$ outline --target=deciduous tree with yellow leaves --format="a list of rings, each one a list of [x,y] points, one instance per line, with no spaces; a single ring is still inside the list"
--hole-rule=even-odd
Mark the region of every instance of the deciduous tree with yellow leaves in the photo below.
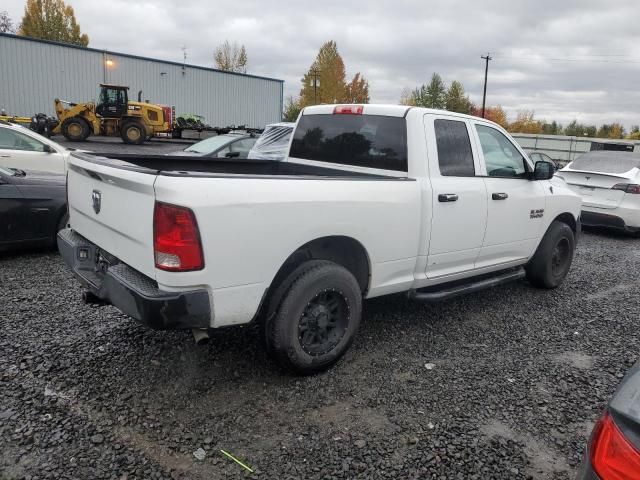
[[[73,44],[85,47],[88,46],[89,38],[87,34],[82,34],[79,26],[76,20],[73,8],[62,0],[27,0],[25,11],[18,33],[20,35],[36,38]]]
[[[343,59],[339,53],[335,41],[328,41],[322,45],[315,59],[310,68],[303,77],[299,103],[301,107],[317,104],[350,103],[369,103],[369,83],[358,71],[349,83],[346,82],[346,71]]]

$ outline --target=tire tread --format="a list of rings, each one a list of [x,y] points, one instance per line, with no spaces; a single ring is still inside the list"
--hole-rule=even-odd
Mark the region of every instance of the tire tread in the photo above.
[[[329,261],[318,260],[306,262],[295,271],[295,275],[286,286],[286,290],[273,318],[267,320],[265,331],[271,355],[282,367],[300,374],[310,374],[324,370],[337,362],[350,345],[359,325],[360,319],[362,299],[359,286],[354,276],[342,266]],[[327,275],[338,275],[351,286],[354,292],[358,293],[355,305],[349,305],[354,311],[351,321],[355,322],[348,327],[353,330],[346,342],[336,354],[331,354],[327,360],[310,365],[303,365],[293,359],[295,352],[287,332],[290,327],[288,320],[290,316],[289,310],[297,307],[295,303],[298,297],[302,295],[309,282]]]

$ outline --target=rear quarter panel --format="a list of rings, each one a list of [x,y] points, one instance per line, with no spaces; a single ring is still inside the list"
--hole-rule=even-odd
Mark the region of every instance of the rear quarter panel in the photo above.
[[[582,205],[582,201],[581,197],[571,190],[564,180],[554,177],[550,180],[546,181],[541,181],[544,185],[546,196],[546,202],[544,216],[546,217],[545,228],[542,234],[544,234],[554,219],[564,213],[569,213],[577,220],[580,215]]]
[[[340,235],[353,238],[363,245],[369,257],[371,273],[369,297],[408,288],[412,284],[419,241],[420,217],[420,190],[417,182],[412,180],[363,180],[283,178],[216,178],[159,176],[155,184],[156,200],[191,207],[197,217],[205,259],[205,267],[202,271],[176,275],[169,272],[156,271],[156,280],[167,289],[185,286],[203,285],[212,289],[214,306],[215,326],[249,321],[257,309],[261,299],[279,269],[288,257],[301,246],[320,237]]]

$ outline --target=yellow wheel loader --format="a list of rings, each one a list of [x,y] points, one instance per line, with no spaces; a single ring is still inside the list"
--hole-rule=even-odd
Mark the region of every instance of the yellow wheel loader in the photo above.
[[[78,104],[55,99],[55,110],[60,124],[53,130],[54,134],[62,134],[70,141],[85,141],[90,135],[103,136],[120,136],[125,143],[132,144],[140,144],[157,133],[170,132],[170,125],[166,119],[162,107],[148,103],[128,101],[128,87],[104,84],[100,84],[100,91],[97,103],[90,102]]]

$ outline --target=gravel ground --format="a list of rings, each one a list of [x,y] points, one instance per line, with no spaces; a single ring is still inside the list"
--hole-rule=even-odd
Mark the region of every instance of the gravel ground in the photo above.
[[[366,301],[363,325],[348,356],[327,373],[302,379],[286,375],[265,357],[254,326],[213,331],[211,345],[198,348],[188,332],[156,332],[140,327],[111,307],[93,307],[80,303],[81,290],[55,252],[33,252],[0,256],[0,479],[134,479],[189,478],[198,479],[247,478],[280,479],[423,478],[573,478],[589,430],[624,373],[637,358],[640,326],[639,284],[640,240],[602,232],[583,234],[568,281],[556,291],[540,291],[520,282],[434,306],[415,305],[400,295]],[[254,469],[253,475],[219,453],[223,448]],[[206,453],[202,461],[192,455],[200,448]]]

